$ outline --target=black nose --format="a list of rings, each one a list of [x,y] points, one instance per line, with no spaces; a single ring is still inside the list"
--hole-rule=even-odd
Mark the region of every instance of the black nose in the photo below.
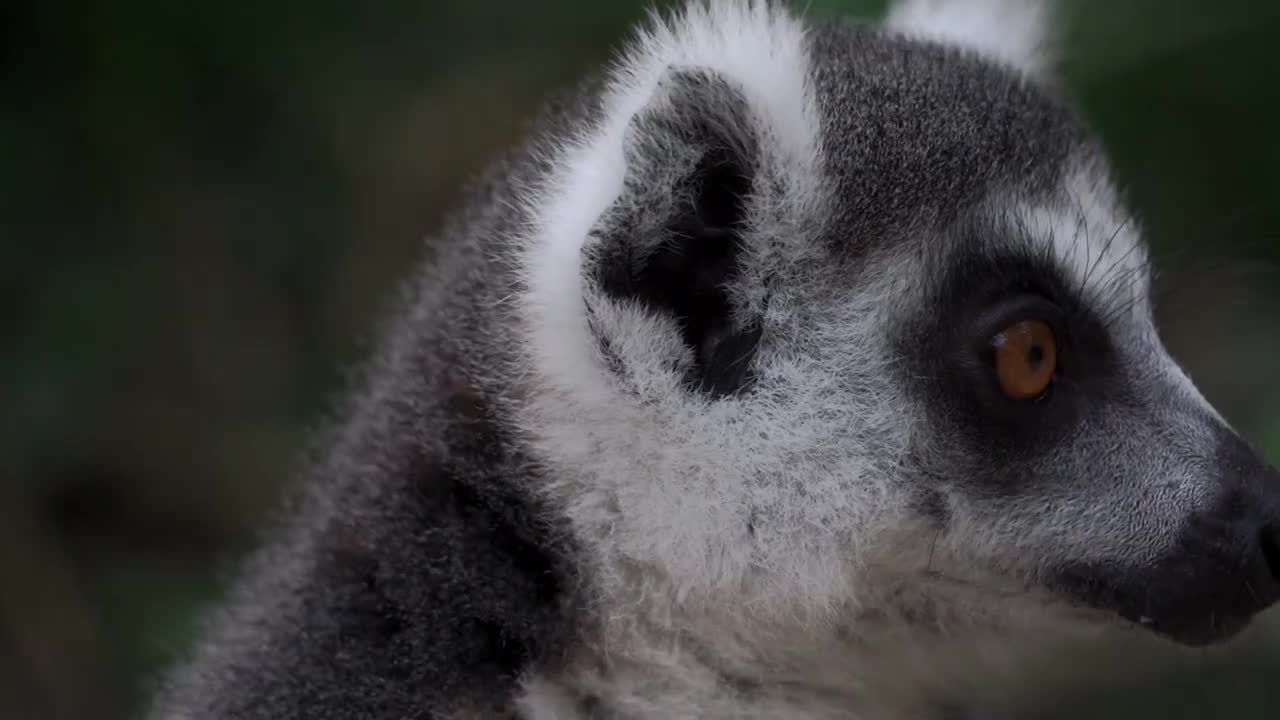
[[[1268,464],[1249,444],[1236,434],[1224,431],[1217,454],[1221,503],[1213,514],[1226,533],[1220,540],[1228,547],[1237,542],[1245,548],[1240,575],[1245,585],[1244,594],[1227,586],[1216,589],[1218,596],[1227,601],[1226,606],[1238,614],[1251,615],[1266,608],[1280,599],[1280,471]]]
[[[1264,526],[1259,536],[1258,549],[1260,559],[1259,568],[1272,587],[1280,587],[1280,521],[1274,520]]]
[[[1189,520],[1174,552],[1149,571],[1149,582],[1139,604],[1127,603],[1120,612],[1161,633],[1188,644],[1199,645],[1223,640],[1244,628],[1254,616],[1280,600],[1280,472],[1269,465],[1240,437],[1223,429],[1216,459],[1216,502]]]
[[[1252,588],[1260,597],[1260,601],[1269,604],[1280,597],[1280,471],[1270,465],[1246,442],[1236,434],[1224,431],[1217,457],[1224,501],[1221,514],[1223,521],[1240,527],[1249,539],[1247,563]]]
[[[1188,517],[1178,519],[1179,529],[1175,538],[1158,558],[1134,566],[1123,563],[1074,563],[1056,569],[1051,583],[1057,590],[1095,608],[1113,610],[1133,623],[1188,645],[1203,645],[1226,639],[1245,627],[1255,615],[1280,601],[1280,472],[1266,463],[1244,440],[1224,428],[1220,432],[1214,466],[1202,481],[1212,485],[1212,499]]]

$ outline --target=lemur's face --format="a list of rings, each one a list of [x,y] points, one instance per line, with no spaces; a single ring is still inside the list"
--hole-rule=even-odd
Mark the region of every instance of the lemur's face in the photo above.
[[[606,94],[597,127],[565,153],[528,250],[532,391],[526,421],[551,467],[548,494],[564,509],[604,590],[666,592],[679,603],[731,603],[743,613],[833,618],[897,603],[910,614],[962,591],[983,601],[992,617],[1031,598],[1042,607],[1089,608],[1094,618],[1117,616],[1185,642],[1206,642],[1231,634],[1280,595],[1280,479],[1211,408],[1162,346],[1152,319],[1148,256],[1137,224],[1116,195],[1098,146],[1015,43],[1007,62],[870,28],[807,27],[771,11],[715,6],[658,31],[637,49]]]

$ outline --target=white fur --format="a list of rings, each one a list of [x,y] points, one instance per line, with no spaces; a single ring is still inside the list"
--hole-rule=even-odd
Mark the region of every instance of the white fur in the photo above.
[[[571,515],[590,527],[579,528],[589,537],[599,537],[605,551],[621,553],[621,559],[673,567],[682,595],[700,589],[738,587],[754,565],[745,538],[749,508],[740,488],[745,477],[787,460],[776,444],[768,453],[758,452],[759,439],[735,437],[742,409],[732,401],[710,410],[679,391],[668,360],[685,352],[672,326],[640,309],[594,297],[582,280],[583,258],[592,246],[591,230],[621,194],[625,171],[624,147],[631,120],[659,97],[660,82],[672,68],[704,68],[737,85],[746,99],[776,175],[804,188],[792,188],[791,198],[817,198],[818,123],[811,93],[805,34],[800,22],[768,3],[719,1],[693,4],[681,17],[656,24],[640,36],[615,71],[604,101],[603,121],[562,150],[558,170],[544,195],[534,200],[540,210],[525,251],[528,293],[522,304],[530,333],[530,367],[539,389],[525,423],[568,477],[591,465],[591,476],[572,479]],[[596,351],[585,310],[590,302],[597,323],[615,330],[611,338],[632,369],[632,388],[619,388]],[[831,584],[840,574],[836,557],[809,556],[824,567],[777,567],[778,572],[806,573],[809,580],[775,585],[800,592],[813,583]],[[781,431],[779,441],[797,452],[815,445],[812,425]],[[622,512],[634,526],[608,529],[608,517]],[[658,405],[638,406],[629,392],[663,400]],[[815,599],[830,597],[834,589],[811,588]],[[786,425],[765,419],[765,426]],[[840,512],[835,503],[826,512]]]
[[[974,50],[1038,75],[1050,70],[1054,59],[1050,30],[1052,23],[1050,0],[899,0],[892,7],[886,23],[889,28],[909,34],[922,36]]]
[[[1033,242],[1050,244],[1059,264],[1076,283],[1083,296],[1103,314],[1127,307],[1126,315],[1148,326],[1151,309],[1148,301],[1149,283],[1149,257],[1138,222],[1121,203],[1105,168],[1094,162],[1081,161],[1069,172],[1064,183],[1066,201],[1030,206],[1006,196],[999,197],[992,209],[1009,208],[1021,230],[1014,235],[1030,237]]]

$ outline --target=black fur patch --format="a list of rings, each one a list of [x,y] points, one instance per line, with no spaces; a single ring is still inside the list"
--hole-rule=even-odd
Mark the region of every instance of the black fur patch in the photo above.
[[[729,396],[751,385],[751,362],[762,331],[758,323],[736,323],[728,289],[738,277],[743,253],[741,232],[753,183],[752,170],[756,162],[754,139],[737,135],[747,126],[745,104],[738,91],[716,78],[697,72],[675,72],[665,80],[671,107],[639,116],[632,129],[637,140],[630,159],[632,175],[627,182],[634,192],[643,194],[654,190],[644,187],[644,175],[652,171],[674,184],[655,193],[665,200],[675,199],[666,216],[612,217],[592,274],[603,293],[618,299],[636,300],[679,321],[683,341],[695,359],[685,378],[690,387],[715,397]],[[689,170],[677,176],[663,176],[661,153],[673,153],[673,164],[694,158]]]
[[[930,260],[939,268],[924,312],[901,326],[896,342],[899,354],[910,360],[901,369],[904,386],[916,390],[940,428],[960,449],[951,467],[955,476],[982,478],[984,491],[1018,492],[1024,489],[1025,466],[1071,436],[1080,421],[1107,404],[1135,404],[1135,391],[1120,368],[1103,317],[1081,300],[1077,283],[1066,277],[1047,253],[1013,250],[998,252],[986,250],[993,238],[1013,232],[985,222],[958,222],[948,245],[957,249]],[[1057,344],[1057,375],[1044,397],[1034,400],[1011,400],[1000,389],[991,354],[991,338],[1014,322],[1029,319],[1044,321],[1054,328]],[[964,472],[965,458],[982,458],[983,467]],[[1031,246],[1018,238],[1010,238],[1008,248]],[[1009,477],[1003,478],[996,469],[1002,467]]]

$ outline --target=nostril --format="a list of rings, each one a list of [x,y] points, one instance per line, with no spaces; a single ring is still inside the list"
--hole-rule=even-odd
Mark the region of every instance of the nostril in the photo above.
[[[1260,548],[1273,581],[1280,582],[1280,526],[1274,525],[1268,525],[1262,530],[1260,538]]]

